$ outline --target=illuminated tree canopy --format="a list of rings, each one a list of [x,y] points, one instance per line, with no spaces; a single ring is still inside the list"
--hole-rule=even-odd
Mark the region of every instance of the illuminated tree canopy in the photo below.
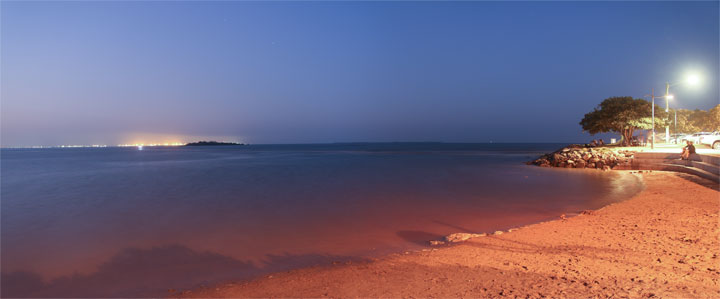
[[[583,130],[593,135],[599,133],[614,132],[621,135],[623,144],[627,144],[637,129],[652,129],[652,112],[651,103],[643,99],[634,99],[631,97],[612,97],[606,99],[602,102],[592,111],[586,114],[580,122]],[[666,113],[660,109],[656,109],[655,122],[656,127],[665,126]]]
[[[705,132],[720,131],[720,105],[717,105],[708,111],[698,109],[692,110],[683,109],[671,110],[670,120],[671,128],[675,133],[691,133],[705,131]],[[677,126],[673,125],[675,111],[677,114]]]

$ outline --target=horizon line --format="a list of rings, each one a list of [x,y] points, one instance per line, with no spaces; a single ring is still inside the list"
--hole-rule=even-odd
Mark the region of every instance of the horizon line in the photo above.
[[[297,143],[240,143],[234,146],[252,146],[275,145],[327,145],[350,144],[582,144],[577,142],[558,141],[548,142],[528,142],[510,141],[496,142],[492,141],[482,142],[457,142],[435,141],[361,141],[357,142],[319,142]],[[39,149],[62,148],[110,148],[133,147],[143,146],[144,147],[176,147],[185,146],[187,143],[176,143],[172,144],[127,144],[107,145],[103,144],[83,145],[40,145],[18,146],[0,146],[0,149]]]

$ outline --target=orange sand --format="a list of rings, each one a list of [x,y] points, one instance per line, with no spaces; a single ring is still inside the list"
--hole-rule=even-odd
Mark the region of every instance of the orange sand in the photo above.
[[[628,201],[611,205],[597,211],[571,218],[532,225],[507,233],[475,238],[458,245],[388,256],[371,262],[350,263],[302,269],[276,274],[252,281],[232,283],[173,294],[184,297],[472,297],[518,296],[523,297],[586,297],[591,296],[612,297],[720,297],[720,233],[719,222],[720,194],[717,183],[682,174],[653,172],[642,174],[647,188]]]

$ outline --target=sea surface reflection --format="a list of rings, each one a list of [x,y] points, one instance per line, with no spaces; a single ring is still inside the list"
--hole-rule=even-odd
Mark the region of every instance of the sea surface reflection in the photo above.
[[[167,289],[185,289],[226,280],[250,278],[260,274],[337,261],[367,258],[401,250],[422,248],[429,239],[456,232],[488,232],[555,218],[561,214],[596,208],[628,198],[643,188],[636,176],[617,172],[553,169],[526,166],[522,162],[561,146],[557,144],[391,144],[284,145],[213,147],[145,147],[143,151],[132,148],[2,149],[1,174],[2,295],[16,297],[122,297],[167,295]]]

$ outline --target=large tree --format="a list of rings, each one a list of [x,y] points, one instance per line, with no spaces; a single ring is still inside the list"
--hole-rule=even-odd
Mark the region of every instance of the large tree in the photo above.
[[[708,131],[720,131],[720,104],[716,105],[716,106],[709,110],[708,123]]]
[[[642,99],[634,99],[631,97],[611,97],[603,101],[592,111],[586,114],[580,122],[583,130],[588,132],[592,135],[599,133],[615,132],[621,135],[623,144],[627,145],[636,130],[641,129],[648,129],[652,128],[652,112],[651,103]],[[660,107],[655,107],[655,127],[661,127],[665,125],[665,118],[666,114],[663,109],[657,109]]]
[[[671,110],[670,119],[671,128],[677,133],[691,133],[703,131],[716,131],[720,130],[720,105],[717,105],[708,111],[698,109],[692,110],[683,109]],[[673,113],[677,112],[677,128],[675,131],[675,125],[673,125],[674,117]]]
[[[697,116],[692,115],[699,113],[696,111],[684,109],[678,109],[672,112],[676,112],[677,118],[677,124],[670,125],[674,132],[675,133],[691,133],[701,131],[701,129],[694,123],[689,120],[693,119],[697,119]],[[673,122],[675,117],[673,114]]]

